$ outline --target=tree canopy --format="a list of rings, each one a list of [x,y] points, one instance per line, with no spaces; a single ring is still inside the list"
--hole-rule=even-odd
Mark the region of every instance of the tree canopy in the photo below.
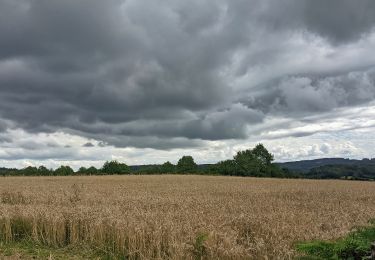
[[[273,156],[262,144],[258,144],[255,148],[246,150],[244,151],[240,151],[234,156],[234,160],[236,165],[236,169],[240,175],[247,176],[266,176],[271,169],[270,167],[273,160]]]
[[[74,174],[74,170],[69,166],[61,166],[54,171],[54,175],[63,176],[67,176],[72,175]]]
[[[184,157],[180,158],[177,164],[177,171],[180,173],[192,173],[196,172],[197,168],[198,168],[196,162],[195,164],[194,160],[192,156],[182,156]]]
[[[103,173],[108,174],[129,174],[130,172],[130,168],[124,163],[119,163],[118,161],[114,160],[113,161],[109,161],[105,162],[101,170]]]

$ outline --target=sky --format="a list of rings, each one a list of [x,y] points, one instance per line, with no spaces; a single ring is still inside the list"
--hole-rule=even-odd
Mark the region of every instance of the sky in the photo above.
[[[326,157],[375,158],[375,0],[154,0],[0,0],[0,166],[19,167],[44,165],[54,168],[62,164],[74,167],[93,165],[99,167],[105,160],[116,160],[130,164],[176,163],[182,155],[192,155],[197,163],[211,163],[230,158],[238,151],[251,148],[262,142],[278,162]]]

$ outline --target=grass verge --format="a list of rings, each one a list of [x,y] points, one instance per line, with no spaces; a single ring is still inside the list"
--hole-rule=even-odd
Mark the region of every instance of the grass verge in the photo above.
[[[351,232],[345,237],[334,241],[321,241],[317,240],[315,241],[301,242],[296,244],[296,249],[305,255],[299,259],[355,259],[353,260],[362,259],[370,259],[371,251],[371,244],[375,242],[375,221],[371,220],[369,226],[357,228]]]

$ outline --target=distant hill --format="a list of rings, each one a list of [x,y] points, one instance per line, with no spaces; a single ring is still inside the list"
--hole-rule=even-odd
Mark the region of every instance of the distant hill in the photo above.
[[[370,159],[372,160],[367,159],[359,160],[340,158],[322,158],[320,159],[308,160],[294,161],[282,163],[277,163],[280,167],[289,169],[291,171],[295,171],[305,173],[309,172],[311,169],[323,166],[332,165],[347,165],[345,166],[354,165],[371,164],[375,164],[375,159]]]
[[[360,160],[341,158],[319,158],[321,159],[306,160],[294,161],[279,163],[274,163],[283,168],[289,169],[291,171],[306,173],[310,171],[311,169],[323,166],[332,165],[345,165],[349,166],[352,165],[375,164],[375,158],[371,159],[364,159]],[[157,164],[152,164],[148,165],[130,165],[131,170],[136,171],[144,167],[150,167],[157,166]],[[215,164],[199,164],[198,167],[199,169],[203,169],[211,166]]]
[[[321,158],[323,159],[310,160],[298,161],[282,163],[278,163],[279,167],[283,168],[295,173],[299,174],[302,178],[325,179],[341,179],[364,180],[375,180],[375,158],[371,159],[354,160],[341,158]]]
[[[308,173],[304,173],[303,177],[307,178],[320,179],[340,179],[363,180],[375,180],[375,163],[371,164],[364,164],[342,165],[327,165],[318,167],[311,169]]]

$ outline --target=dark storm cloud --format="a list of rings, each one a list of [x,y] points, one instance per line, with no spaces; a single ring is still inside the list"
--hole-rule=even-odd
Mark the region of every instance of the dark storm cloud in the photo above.
[[[5,130],[10,126],[4,121],[0,120],[0,133],[5,132],[3,131],[7,131]]]
[[[375,12],[375,2],[370,0],[361,0],[357,1],[345,0],[331,0],[329,1],[319,0],[317,1],[307,1],[305,9],[305,20],[308,28],[320,35],[326,36],[331,40],[337,43],[348,41],[352,41],[357,39],[365,34],[370,32],[374,27],[375,19],[374,10]]]
[[[357,0],[359,1],[345,0],[288,0],[275,1],[273,0],[267,0],[260,4],[264,7],[258,13],[262,22],[271,29],[280,30],[280,29],[299,30],[305,30],[326,38],[334,44],[339,44],[352,41],[356,41],[361,37],[371,32],[374,27],[375,21],[374,10],[375,12],[375,2],[371,0]]]
[[[370,37],[375,25],[375,3],[371,0],[332,0],[230,1],[187,1],[57,0],[0,0],[0,117],[30,132],[47,132],[64,131],[96,139],[106,145],[145,147],[168,149],[203,145],[205,140],[238,139],[247,137],[249,128],[262,124],[267,116],[299,118],[344,106],[353,106],[374,100],[374,72],[370,68],[375,62],[369,55],[374,47],[371,42],[358,46],[363,62],[352,59],[339,60],[342,51],[349,52],[346,46],[351,44],[354,51],[359,41]],[[302,67],[294,63],[305,58],[305,48],[309,46],[309,39],[321,39],[323,47],[335,49],[318,65],[306,62]],[[257,69],[261,72],[255,78],[244,82],[243,78]],[[7,129],[0,121],[0,131]],[[337,65],[331,64],[336,58]]]
[[[261,89],[267,89],[267,92],[258,92],[258,95],[243,99],[243,103],[254,109],[258,109],[266,113],[276,114],[280,115],[287,114],[294,117],[302,117],[308,114],[315,114],[329,111],[337,107],[354,106],[369,102],[375,99],[375,67],[368,70],[351,72],[347,74],[331,77],[323,77],[325,78],[302,76],[289,76],[276,81],[273,81],[266,86],[260,86]]]

